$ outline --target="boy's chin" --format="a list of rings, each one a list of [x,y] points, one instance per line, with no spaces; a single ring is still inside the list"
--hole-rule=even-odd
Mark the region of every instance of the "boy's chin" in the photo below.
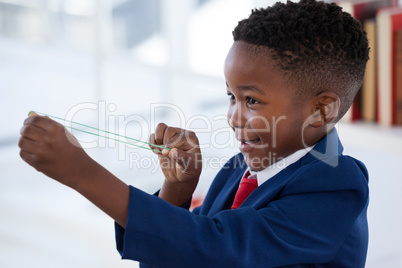
[[[250,170],[255,171],[259,171],[263,170],[269,166],[276,162],[274,158],[273,160],[270,155],[264,156],[266,157],[251,156],[247,153],[242,152],[243,155],[246,163]]]

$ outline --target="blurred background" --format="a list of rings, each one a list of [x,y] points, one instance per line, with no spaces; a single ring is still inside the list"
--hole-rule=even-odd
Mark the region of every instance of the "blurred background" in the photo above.
[[[223,62],[232,43],[232,31],[238,21],[248,16],[252,8],[269,6],[277,1],[261,0],[38,0],[0,0],[0,107],[2,125],[0,129],[0,267],[135,267],[137,263],[122,260],[115,249],[113,221],[77,193],[55,182],[31,168],[20,159],[18,147],[19,130],[28,112],[32,110],[62,117],[146,141],[159,122],[194,130],[198,134],[203,151],[204,166],[200,182],[195,194],[195,200],[202,200],[214,176],[226,160],[238,152],[237,145],[225,120],[227,101],[223,71]],[[338,128],[347,152],[365,162],[370,172],[371,202],[369,213],[370,225],[370,245],[367,267],[402,267],[401,246],[402,204],[402,131],[397,128],[387,128],[374,125],[340,123]],[[163,179],[156,156],[150,151],[73,131],[88,153],[122,180],[149,193],[157,191]]]

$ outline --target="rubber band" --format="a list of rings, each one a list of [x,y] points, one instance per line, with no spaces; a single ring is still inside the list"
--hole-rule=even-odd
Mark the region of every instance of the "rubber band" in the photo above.
[[[172,149],[168,148],[158,145],[143,141],[122,135],[108,131],[97,128],[83,124],[81,123],[68,120],[52,115],[40,112],[34,111],[29,111],[28,115],[33,112],[42,115],[50,117],[56,119],[64,121],[69,123],[74,124],[98,131],[103,132],[110,135],[114,135],[118,137],[125,138],[131,140],[149,145],[163,149],[170,150]],[[136,143],[122,141],[122,140],[99,134],[87,131],[77,128],[63,124],[66,127],[77,131],[96,136],[123,143],[145,149],[160,153],[162,152],[157,150],[151,148],[135,144]]]

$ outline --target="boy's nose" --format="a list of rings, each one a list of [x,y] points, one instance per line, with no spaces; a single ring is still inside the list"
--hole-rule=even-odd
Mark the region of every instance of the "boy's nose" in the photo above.
[[[244,127],[246,121],[243,114],[241,106],[237,105],[233,105],[235,106],[230,107],[227,114],[227,118],[229,125],[233,128],[240,128]]]

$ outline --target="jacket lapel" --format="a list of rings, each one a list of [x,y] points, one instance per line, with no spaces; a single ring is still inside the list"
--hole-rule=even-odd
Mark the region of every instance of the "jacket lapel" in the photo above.
[[[271,178],[266,181],[250,194],[250,195],[243,203],[240,207],[250,206],[258,209],[264,206],[269,202],[276,199],[279,193],[292,177],[292,174],[298,169],[300,164],[300,160],[299,160],[286,168]]]
[[[219,195],[217,196],[208,213],[208,215],[213,215],[223,210],[230,209],[232,204],[241,179],[247,167],[248,166],[244,165],[245,167],[240,169],[240,168],[236,169],[230,177],[229,177],[227,182],[222,189]]]

